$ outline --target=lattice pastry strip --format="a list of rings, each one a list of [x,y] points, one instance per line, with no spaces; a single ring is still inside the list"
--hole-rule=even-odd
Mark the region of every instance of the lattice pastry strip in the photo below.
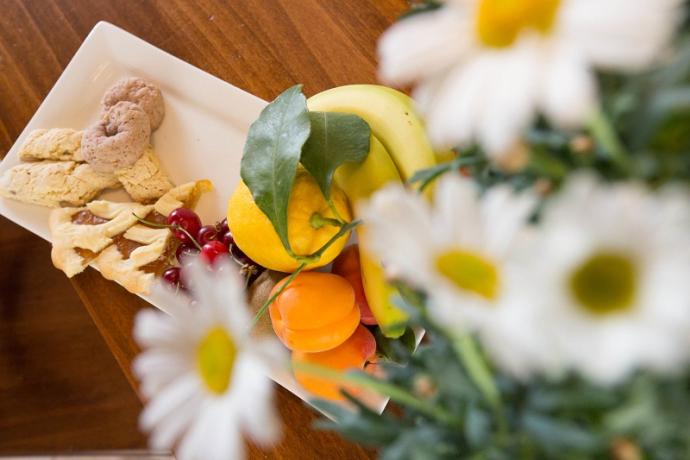
[[[88,203],[86,206],[77,208],[61,208],[53,210],[50,215],[49,224],[53,245],[51,256],[54,265],[61,270],[69,277],[81,272],[98,253],[113,243],[115,237],[123,233],[137,222],[135,215],[144,216],[152,211],[153,206],[136,203],[118,203],[101,200]]]
[[[172,233],[167,229],[152,228],[141,224],[136,224],[124,233],[118,241],[101,252],[93,262],[94,267],[98,269],[105,278],[116,281],[132,293],[147,294],[155,277],[161,273],[164,268],[170,264],[169,258],[176,243],[173,239]]]
[[[100,253],[93,262],[94,267],[98,269],[105,278],[116,281],[131,292],[138,294],[148,294],[155,277],[160,275],[164,269],[170,265],[178,243],[170,230],[150,227],[143,224],[136,224],[130,228],[122,235],[116,239],[115,244],[110,246]],[[180,207],[194,208],[201,194],[211,189],[212,185],[208,180],[186,183],[172,189],[157,201],[147,220],[155,220],[167,215],[173,210]]]

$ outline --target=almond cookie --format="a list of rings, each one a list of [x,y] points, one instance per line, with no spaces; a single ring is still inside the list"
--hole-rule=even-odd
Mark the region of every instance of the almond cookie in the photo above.
[[[26,163],[18,165],[5,172],[0,179],[0,195],[23,202],[50,207],[71,206],[81,206],[96,197],[103,189],[120,187],[120,183],[114,175],[99,173],[93,170],[88,164],[78,163],[72,161],[58,162],[45,161],[36,163]]]
[[[167,175],[162,170],[158,159],[154,152],[153,148],[149,145],[142,156],[131,167],[114,172],[116,176],[132,199],[138,202],[147,203],[156,200],[173,187],[173,185]]]
[[[138,104],[146,113],[149,117],[152,131],[155,131],[159,127],[163,120],[165,113],[164,101],[160,89],[151,83],[136,77],[122,79],[107,90],[102,100],[102,104],[105,112],[120,101],[127,101]]]
[[[98,172],[111,173],[132,166],[141,156],[149,143],[150,133],[150,127],[149,118],[140,106],[131,102],[122,101],[109,108],[100,122],[84,131],[81,145],[82,157]]]
[[[70,160],[75,161],[84,161],[80,151],[82,132],[67,128],[55,128],[51,129],[38,129],[31,132],[22,146],[19,152],[19,157],[21,161],[38,161],[43,160],[66,161]]]

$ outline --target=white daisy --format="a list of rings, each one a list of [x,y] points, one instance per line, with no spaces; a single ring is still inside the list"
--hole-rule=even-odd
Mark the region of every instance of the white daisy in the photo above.
[[[244,296],[243,286],[235,269],[226,262],[214,271],[208,270],[202,262],[198,261],[185,268],[185,276],[190,282],[197,304],[191,306],[188,299],[161,285],[155,286],[156,293],[165,303],[169,314],[147,309],[136,316],[134,335],[143,351],[134,363],[134,371],[141,381],[141,393],[149,400],[140,418],[141,429],[151,433],[149,442],[153,448],[169,450],[176,446],[177,456],[181,459],[225,460],[244,457],[243,433],[259,444],[269,444],[279,437],[280,427],[273,403],[273,386],[266,373],[281,359],[281,347],[274,341],[253,339],[249,334],[251,321]]]
[[[401,20],[384,33],[379,43],[380,77],[386,83],[396,85],[418,84],[414,96],[427,121],[429,136],[437,148],[447,148],[477,141],[494,157],[509,151],[539,111],[563,127],[580,126],[596,107],[596,84],[592,68],[636,70],[647,66],[661,55],[679,16],[680,0],[447,0],[440,9]]]
[[[498,361],[503,362],[516,374],[525,375],[534,360],[539,360],[541,354],[540,337],[533,333],[528,309],[519,305],[511,294],[518,267],[513,262],[521,240],[528,237],[524,227],[535,203],[534,196],[525,193],[518,195],[507,187],[493,187],[481,199],[473,181],[449,173],[440,180],[436,189],[433,208],[417,194],[398,185],[390,186],[375,194],[370,202],[361,207],[360,214],[363,218],[367,237],[364,243],[381,258],[389,275],[404,280],[426,292],[429,297],[428,309],[432,319],[452,333],[464,333],[473,329],[485,338],[486,346]]]
[[[690,357],[690,227],[690,196],[678,190],[667,190],[654,194],[640,184],[604,185],[591,176],[579,176],[571,180],[563,191],[546,208],[541,224],[542,232],[534,241],[534,251],[523,270],[531,279],[522,285],[530,290],[530,302],[537,306],[542,329],[553,336],[554,352],[559,354],[565,368],[571,368],[600,384],[617,383],[639,367],[665,373],[687,363]]]

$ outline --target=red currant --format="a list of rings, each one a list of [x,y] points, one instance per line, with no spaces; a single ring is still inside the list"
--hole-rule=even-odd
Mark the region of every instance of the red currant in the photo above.
[[[201,226],[201,220],[195,212],[186,208],[177,208],[170,213],[167,218],[167,223],[170,225],[174,225],[183,228],[188,234],[181,230],[177,229],[172,229],[173,234],[181,241],[187,243],[192,243],[190,236],[191,235],[193,239],[198,233]]]
[[[231,248],[231,253],[234,258],[239,262],[244,265],[258,265],[254,261],[245,254],[237,245],[233,244]]]
[[[229,248],[233,246],[234,244],[234,239],[232,234],[230,231],[226,231],[222,236],[220,240],[223,244],[224,244]]]
[[[201,254],[202,259],[208,263],[213,264],[218,257],[224,254],[228,254],[228,247],[223,244],[222,242],[213,240],[207,243],[202,247]]]
[[[229,227],[228,225],[227,218],[224,218],[223,220],[215,224],[219,234],[223,234],[229,231]]]
[[[211,225],[203,225],[199,230],[196,236],[198,243],[202,246],[209,242],[217,239],[218,233],[216,227]]]
[[[182,265],[185,259],[189,257],[193,257],[199,254],[199,249],[191,243],[183,243],[178,246],[176,253],[176,257],[179,263]]]
[[[162,275],[162,279],[167,283],[174,287],[180,286],[180,273],[181,271],[179,267],[172,267],[165,270]]]

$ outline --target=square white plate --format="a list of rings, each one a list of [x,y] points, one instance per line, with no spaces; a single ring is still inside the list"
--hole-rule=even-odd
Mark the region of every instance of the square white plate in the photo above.
[[[199,69],[106,22],[99,22],[89,34],[52,89],[0,165],[0,174],[19,163],[18,152],[27,135],[35,129],[62,127],[84,129],[98,119],[100,100],[106,89],[119,79],[126,76],[138,76],[152,81],[162,89],[166,106],[166,116],[161,126],[153,135],[153,144],[165,170],[176,184],[199,179],[210,179],[214,184],[214,190],[202,196],[197,211],[203,222],[214,222],[225,215],[227,200],[239,180],[239,165],[248,128],[266,104],[263,100]],[[0,198],[0,214],[50,242],[48,218],[51,209]],[[269,377],[307,402],[307,396],[298,386],[289,372],[278,369]],[[153,296],[141,296],[148,302],[164,311],[166,306]],[[108,199],[129,201],[122,191],[105,194]],[[387,401],[377,400],[371,404],[382,411]]]

